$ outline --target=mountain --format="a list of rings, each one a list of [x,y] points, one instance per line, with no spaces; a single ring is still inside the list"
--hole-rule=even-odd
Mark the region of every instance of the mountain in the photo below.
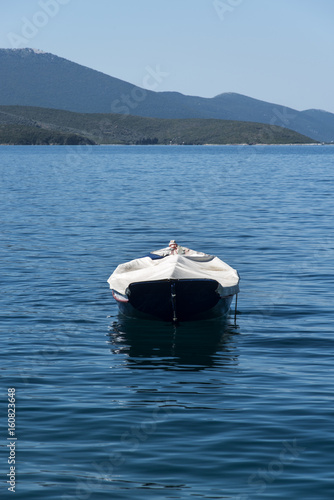
[[[114,113],[147,117],[173,119],[187,119],[191,118],[214,119],[264,123],[288,128],[319,141],[329,142],[334,141],[334,114],[318,110],[300,111],[233,93],[224,93],[212,98],[205,98],[185,95],[175,92],[158,92],[147,90],[51,54],[31,49],[0,49],[0,105],[20,105],[59,109],[84,113]],[[152,70],[149,81],[156,84],[161,77]]]
[[[0,106],[0,144],[245,144],[306,144],[313,140],[285,128],[265,124],[225,120],[207,119],[164,119],[115,114],[78,113],[52,109],[18,106]]]

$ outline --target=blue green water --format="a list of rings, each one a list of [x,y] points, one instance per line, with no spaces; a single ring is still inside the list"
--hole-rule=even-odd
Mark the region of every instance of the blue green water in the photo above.
[[[333,322],[334,276],[333,212],[334,146],[222,146],[212,147],[164,146],[105,146],[99,147],[0,147],[1,211],[1,290],[0,301],[1,329],[1,498],[13,498],[6,482],[8,472],[7,389],[16,388],[15,450],[16,498],[72,500],[213,499],[247,500],[264,499],[330,500],[334,497],[333,446],[334,342]],[[120,317],[106,282],[116,265],[167,245],[171,238],[190,248],[217,255],[241,273],[237,326],[232,319],[174,325],[130,320]]]

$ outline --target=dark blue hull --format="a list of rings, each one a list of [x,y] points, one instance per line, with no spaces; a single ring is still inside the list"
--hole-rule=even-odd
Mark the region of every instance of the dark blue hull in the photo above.
[[[205,319],[225,315],[229,310],[234,295],[221,297],[218,292],[218,283],[213,280],[202,280],[191,279],[187,280],[168,280],[134,283],[129,286],[128,294],[123,296],[114,291],[114,297],[117,301],[120,312],[127,316],[132,317],[150,318],[165,321],[184,321]]]

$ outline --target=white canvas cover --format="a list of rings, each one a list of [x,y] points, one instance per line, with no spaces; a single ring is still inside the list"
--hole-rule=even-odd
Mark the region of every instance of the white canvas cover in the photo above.
[[[160,259],[152,260],[149,256],[133,260],[118,266],[108,280],[110,288],[122,294],[126,294],[128,286],[133,283],[171,279],[207,279],[216,280],[219,284],[218,291],[221,296],[233,295],[239,292],[239,276],[237,271],[221,260],[217,257],[186,249],[186,253],[180,254],[168,255]],[[153,254],[162,255],[169,249],[163,249]]]

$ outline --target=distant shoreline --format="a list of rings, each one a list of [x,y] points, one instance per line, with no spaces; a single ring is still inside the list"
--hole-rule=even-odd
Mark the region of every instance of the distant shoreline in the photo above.
[[[56,109],[40,108],[25,106],[0,106],[0,143],[18,145],[79,145],[90,144],[147,145],[247,145],[270,144],[312,144],[318,141],[287,128],[261,123],[206,118],[178,119],[151,118],[131,115],[78,113]]]
[[[243,143],[237,144],[186,144],[183,145],[179,144],[166,145],[168,144],[143,145],[129,144],[83,144],[79,145],[51,144],[18,144],[0,143],[0,147],[84,147],[82,146],[90,147],[121,147],[188,147],[257,147],[272,147],[293,146],[297,147],[320,146],[334,146],[334,143],[289,143],[285,143],[279,144],[275,143],[269,144],[271,143],[265,144],[261,143],[255,144],[247,144]]]

